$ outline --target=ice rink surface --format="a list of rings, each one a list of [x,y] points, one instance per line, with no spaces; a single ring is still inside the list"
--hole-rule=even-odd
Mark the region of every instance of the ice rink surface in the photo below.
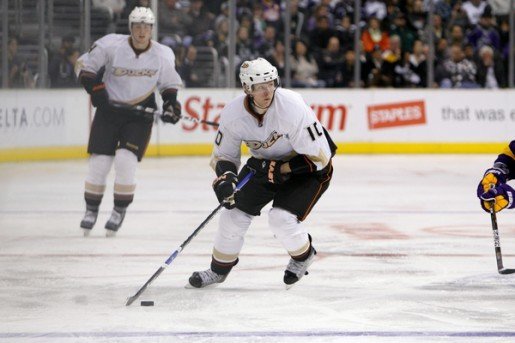
[[[212,289],[185,289],[187,279],[193,271],[208,269],[213,238],[219,220],[217,215],[131,307],[125,307],[126,298],[135,293],[168,257],[193,231],[218,204],[210,186],[214,175],[208,165],[208,158],[147,158],[140,164],[136,197],[116,238],[106,238],[103,227],[112,207],[112,174],[109,181],[97,224],[89,238],[83,238],[78,226],[84,210],[83,185],[87,169],[87,160],[0,164],[0,342],[379,342],[515,342],[515,275],[498,275],[496,267],[490,217],[480,209],[475,193],[477,184],[484,170],[492,164],[496,155],[338,155],[334,161],[335,173],[330,187],[306,221],[318,254],[309,274],[287,292],[281,279],[289,258],[267,226],[268,206],[251,226],[238,264],[224,283]],[[515,268],[515,210],[497,214],[505,267]],[[154,300],[155,307],[140,307],[139,300]]]

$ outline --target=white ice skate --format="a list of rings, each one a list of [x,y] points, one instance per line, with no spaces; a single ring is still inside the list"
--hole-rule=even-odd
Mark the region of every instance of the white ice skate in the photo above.
[[[125,216],[126,211],[120,211],[120,212],[115,209],[112,210],[111,216],[105,225],[106,233],[106,237],[114,237],[122,224]]]
[[[220,283],[224,282],[228,274],[222,275],[218,274],[214,272],[210,269],[206,270],[207,271],[194,272],[189,279],[189,284],[185,288],[203,288],[212,285],[216,286],[219,282]]]
[[[82,228],[84,236],[85,237],[89,236],[94,225],[95,225],[98,215],[98,211],[94,211],[89,209],[87,209],[83,219],[82,220],[80,224],[81,229]]]
[[[310,253],[307,259],[303,261],[298,261],[291,258],[286,268],[283,281],[286,285],[286,289],[289,289],[304,276],[308,274],[307,270],[314,260],[316,254],[316,250],[312,247]]]

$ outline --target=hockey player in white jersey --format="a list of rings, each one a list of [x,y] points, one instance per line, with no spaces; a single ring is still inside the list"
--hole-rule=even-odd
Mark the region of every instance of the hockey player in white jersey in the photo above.
[[[175,124],[180,119],[181,107],[177,99],[177,90],[183,84],[175,68],[175,56],[171,49],[151,39],[152,27],[155,22],[155,16],[149,8],[137,7],[129,14],[130,35],[110,34],[101,38],[94,43],[89,51],[80,57],[76,65],[76,70],[79,80],[91,97],[92,104],[96,109],[88,143],[89,169],[85,184],[86,213],[80,225],[87,237],[97,220],[99,208],[106,186],[106,178],[113,164],[115,169],[114,192],[114,206],[111,216],[105,226],[107,237],[114,236],[123,222],[127,208],[133,200],[135,189],[135,175],[138,163],[143,157],[150,138],[154,118],[137,116],[132,111],[120,109],[131,105],[157,108],[154,93],[156,87],[164,100],[163,109],[168,112],[160,118],[165,122]]]
[[[263,58],[242,63],[240,70],[240,77],[245,94],[239,96],[226,105],[222,112],[212,155],[211,164],[217,175],[213,187],[219,201],[223,201],[226,208],[222,211],[212,253],[211,267],[207,270],[193,273],[189,280],[190,285],[197,288],[223,282],[231,270],[238,262],[238,257],[243,245],[245,235],[254,216],[260,215],[261,209],[272,200],[272,208],[268,214],[269,227],[291,257],[286,267],[283,280],[288,288],[305,275],[316,254],[310,236],[302,223],[329,185],[333,170],[331,160],[336,147],[314,113],[298,93],[279,87],[278,70]],[[237,175],[241,160],[241,142],[248,146],[252,156]],[[252,170],[256,173],[242,189],[232,197],[236,184]]]

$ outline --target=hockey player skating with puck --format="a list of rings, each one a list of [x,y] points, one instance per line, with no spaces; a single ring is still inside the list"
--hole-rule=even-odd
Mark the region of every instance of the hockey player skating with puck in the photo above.
[[[180,119],[181,107],[177,99],[177,89],[183,84],[175,68],[175,56],[170,48],[151,40],[152,28],[156,20],[150,8],[136,7],[129,15],[130,35],[109,34],[96,41],[88,52],[80,57],[76,65],[76,70],[79,80],[91,97],[92,104],[96,109],[88,143],[89,169],[85,183],[86,214],[80,224],[86,237],[96,223],[100,204],[106,187],[106,178],[113,164],[115,169],[114,192],[114,206],[111,216],[105,225],[107,237],[114,236],[123,222],[127,208],[133,200],[135,189],[135,176],[138,162],[143,158],[151,133],[154,117],[135,116],[130,110],[122,109],[133,104],[156,109],[154,90],[158,89],[164,102],[163,109],[166,113],[160,118],[165,122],[175,124]]]
[[[482,208],[489,213],[493,202],[494,204],[494,212],[498,212],[506,208],[510,209],[515,208],[515,203],[514,199],[515,195],[515,191],[511,186],[507,184],[507,181],[515,179],[515,140],[511,142],[497,158],[494,163],[493,167],[486,170],[482,179],[477,188],[477,195],[480,199]]]
[[[268,215],[269,225],[274,234],[290,256],[284,275],[284,281],[288,288],[304,276],[316,255],[310,236],[302,223],[329,185],[333,171],[331,160],[336,148],[325,130],[299,94],[287,89],[278,88],[279,82],[277,69],[263,58],[242,63],[240,70],[240,77],[245,94],[234,99],[223,109],[212,155],[211,165],[217,176],[212,185],[219,201],[225,201],[214,243],[211,265],[207,270],[193,273],[189,280],[191,286],[199,288],[224,281],[231,270],[238,262],[238,257],[243,245],[245,234],[254,216],[260,215],[261,209],[271,201],[273,206]],[[237,175],[240,164],[242,141],[248,146],[252,156]],[[243,188],[232,197],[235,186],[251,169],[256,173]]]

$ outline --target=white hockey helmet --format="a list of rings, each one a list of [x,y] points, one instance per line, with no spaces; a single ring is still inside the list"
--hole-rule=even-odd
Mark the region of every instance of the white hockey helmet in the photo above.
[[[266,60],[262,58],[256,58],[258,59],[243,62],[240,68],[240,75],[239,73],[240,80],[244,89],[247,93],[251,93],[253,85],[271,81],[275,81],[276,87],[279,85],[279,78],[277,68],[275,67]]]
[[[146,7],[135,7],[131,12],[129,16],[129,29],[131,29],[133,23],[142,23],[154,25],[155,21],[155,17],[151,9]]]

